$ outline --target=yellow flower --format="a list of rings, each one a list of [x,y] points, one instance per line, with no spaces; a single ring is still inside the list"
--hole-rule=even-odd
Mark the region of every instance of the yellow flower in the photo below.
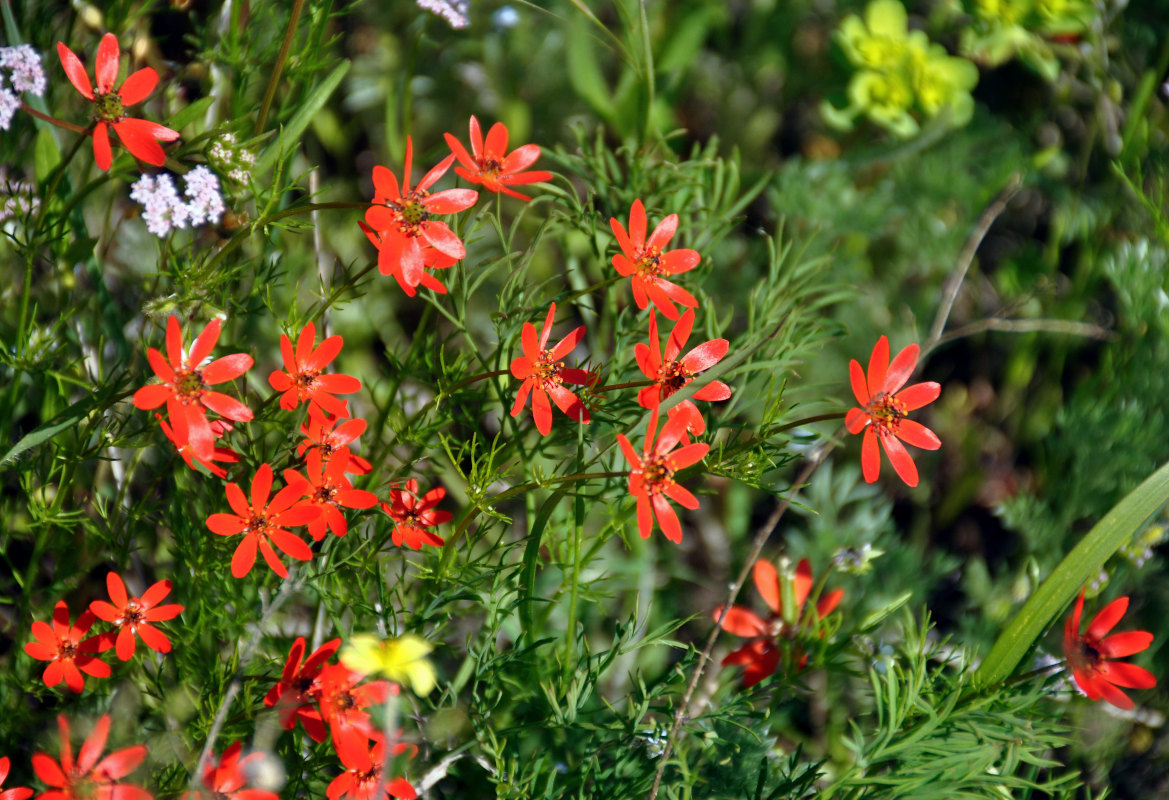
[[[432,645],[417,636],[408,634],[401,637],[382,640],[371,634],[361,634],[353,637],[348,645],[339,654],[340,662],[348,668],[366,675],[380,674],[392,681],[409,686],[417,695],[428,695],[436,685],[436,673],[433,666],[426,657],[433,649]]]

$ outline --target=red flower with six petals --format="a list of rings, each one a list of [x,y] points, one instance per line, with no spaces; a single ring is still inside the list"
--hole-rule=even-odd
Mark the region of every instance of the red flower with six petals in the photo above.
[[[273,389],[283,393],[280,402],[281,409],[292,410],[298,407],[301,401],[306,401],[337,417],[349,416],[347,402],[337,399],[333,394],[346,394],[360,391],[362,387],[360,380],[346,374],[322,374],[323,370],[337,357],[343,345],[343,338],[339,335],[330,336],[314,349],[316,331],[314,323],[310,322],[301,331],[294,352],[290,339],[282,333],[280,345],[286,371],[274,370],[269,377],[269,382]]]
[[[365,747],[355,747],[337,751],[347,770],[330,782],[326,792],[328,800],[340,800],[347,797],[353,800],[377,800],[378,787],[382,785],[384,796],[401,800],[412,800],[417,797],[417,792],[408,781],[400,777],[383,780],[382,775],[385,758],[384,737],[375,731]],[[410,751],[410,759],[416,754],[418,748],[404,743],[396,743],[390,752],[394,757]]]
[[[301,426],[301,433],[307,437],[298,445],[297,454],[303,457],[305,453],[314,450],[319,451],[324,462],[329,463],[335,460],[343,465],[343,470],[348,473],[362,475],[367,474],[373,469],[369,461],[352,453],[348,445],[365,431],[367,425],[364,419],[357,418],[348,420],[338,425],[339,417],[331,416],[310,405],[307,422]]]
[[[40,620],[32,622],[31,631],[35,640],[24,645],[25,652],[34,659],[50,662],[43,674],[43,682],[51,688],[64,680],[69,689],[78,694],[84,689],[84,673],[96,678],[107,678],[112,674],[108,664],[93,655],[101,649],[102,636],[85,637],[97,617],[88,609],[80,614],[75,624],[70,625],[70,614],[65,601],[59,601],[54,608],[51,627]]]
[[[655,442],[658,414],[656,408],[651,414],[641,457],[637,454],[629,440],[622,434],[618,434],[618,443],[632,467],[629,477],[629,491],[636,499],[638,527],[641,538],[648,538],[652,532],[654,517],[667,539],[676,543],[681,543],[682,533],[678,518],[666,498],[672,499],[687,509],[699,508],[698,498],[673,480],[675,472],[700,461],[711,448],[706,444],[689,444],[670,452],[685,434],[688,421],[684,416],[673,417],[663,426]]]
[[[89,608],[94,615],[118,628],[115,651],[120,660],[127,661],[135,654],[136,636],[140,636],[147,646],[160,653],[168,653],[171,649],[170,639],[151,623],[173,619],[185,609],[179,604],[157,605],[171,592],[172,584],[169,580],[158,581],[148,588],[141,597],[128,595],[124,581],[117,573],[110,571],[107,576],[107,587],[112,603],[100,600],[93,601]]]
[[[38,778],[53,789],[39,794],[36,800],[154,800],[150,792],[138,786],[116,783],[139,767],[148,752],[146,745],[137,745],[119,750],[98,761],[108,736],[111,717],[107,714],[101,716],[86,739],[75,763],[72,756],[69,723],[63,715],[58,717],[61,746],[59,762],[42,752],[32,755],[32,766]]]
[[[637,362],[643,373],[655,383],[640,390],[638,396],[639,405],[648,409],[657,408],[661,402],[692,381],[695,375],[711,367],[723,358],[729,349],[729,342],[724,339],[711,340],[696,347],[680,359],[678,357],[688,340],[692,330],[695,315],[692,310],[685,311],[675,325],[667,341],[663,358],[654,309],[650,309],[649,330],[649,344],[637,343],[634,349]],[[687,431],[700,436],[705,430],[705,423],[697,407],[691,400],[715,401],[728,399],[731,395],[731,388],[721,381],[713,381],[670,409],[668,415],[670,419],[680,416],[687,418]]]
[[[27,787],[10,787],[12,788],[0,790],[0,800],[26,800],[34,794],[34,790]],[[4,782],[7,778],[10,768],[10,759],[6,756],[0,758],[0,787],[2,787]]]
[[[305,659],[306,643],[304,637],[298,637],[294,642],[283,670],[281,681],[270,689],[264,699],[265,706],[279,709],[281,723],[286,730],[292,730],[298,718],[312,739],[319,742],[324,740],[327,731],[319,710],[313,706],[319,701],[320,689],[319,674],[341,645],[341,639],[337,638],[322,645]]]
[[[231,572],[234,578],[242,578],[252,570],[258,548],[270,568],[283,579],[288,576],[287,570],[272,548],[273,544],[290,557],[304,561],[311,560],[312,552],[307,543],[282,527],[305,525],[319,516],[319,509],[303,499],[303,487],[300,483],[284,487],[268,502],[273,482],[273,472],[269,464],[263,463],[251,483],[250,503],[242,490],[236,483],[228,483],[226,489],[227,498],[234,514],[216,513],[209,516],[206,523],[211,531],[223,537],[243,533],[244,538],[235,551],[231,564]]]
[[[936,450],[942,445],[935,433],[921,424],[905,418],[907,413],[927,405],[940,395],[940,385],[935,382],[923,382],[902,388],[917,366],[919,346],[913,343],[900,351],[890,365],[888,338],[882,335],[872,351],[867,376],[856,359],[850,361],[850,377],[852,389],[861,408],[850,408],[845,419],[846,428],[854,435],[863,431],[861,462],[864,479],[868,484],[876,481],[880,471],[879,441],[896,473],[908,486],[915,487],[918,482],[918,470],[900,440],[925,450]]]
[[[264,760],[265,754],[261,752],[254,752],[241,759],[242,742],[236,740],[222,755],[217,763],[208,763],[204,769],[202,780],[206,792],[200,790],[183,793],[182,800],[201,800],[206,797],[212,800],[279,800],[279,795],[269,790],[254,788],[244,788],[248,780],[248,774],[256,762]]]
[[[448,522],[452,517],[452,512],[434,509],[446,494],[445,488],[439,487],[430,490],[423,496],[417,495],[418,483],[416,479],[408,479],[402,489],[394,488],[390,490],[391,503],[381,503],[379,507],[397,523],[392,534],[392,540],[395,546],[405,545],[418,551],[423,545],[442,546],[445,541],[435,533],[426,529]]]
[[[91,85],[88,74],[77,55],[62,42],[57,42],[57,50],[67,77],[80,94],[93,103],[95,108],[95,125],[92,136],[95,160],[100,170],[107,171],[113,163],[108,128],[112,126],[122,143],[133,156],[153,166],[164,166],[166,155],[159,142],[176,140],[181,136],[178,132],[157,123],[124,116],[125,107],[142,102],[153,92],[158,82],[158,74],[153,68],[145,67],[134,72],[118,86],[114,86],[119,71],[120,47],[116,37],[111,33],[105,33],[99,45],[95,60],[96,91]]]
[[[147,349],[148,361],[161,383],[143,386],[133,395],[133,404],[140,409],[152,409],[166,403],[169,420],[173,428],[172,442],[190,443],[192,455],[204,462],[211,462],[215,453],[215,434],[206,416],[207,408],[229,419],[242,422],[252,420],[252,412],[241,402],[224,394],[209,390],[208,386],[232,380],[246,373],[254,363],[251,356],[241,353],[221,357],[204,366],[200,366],[215,347],[221,332],[221,320],[213,319],[197,337],[188,354],[183,354],[182,335],[177,317],[168,317],[166,337],[167,358],[154,348]]]
[[[308,523],[308,531],[314,540],[321,541],[329,529],[337,536],[344,537],[347,533],[347,521],[340,507],[362,509],[371,508],[378,503],[377,497],[371,492],[355,489],[345,476],[344,463],[340,461],[324,462],[319,450],[315,449],[309,453],[306,468],[308,478],[291,469],[284,471],[285,480],[289,485],[300,484],[308,502],[320,510],[320,516]]]
[[[588,410],[572,392],[565,388],[563,384],[587,385],[593,381],[592,376],[586,370],[565,368],[562,359],[575,349],[587,332],[584,325],[576,328],[552,349],[546,349],[556,310],[556,303],[552,303],[538,338],[533,323],[525,322],[522,331],[522,356],[513,360],[509,368],[513,376],[523,381],[510,414],[517,417],[526,403],[530,392],[532,396],[532,414],[538,431],[543,435],[550,434],[552,422],[551,399],[567,416],[587,425],[590,419]]]
[[[1102,699],[1119,708],[1132,709],[1134,705],[1131,699],[1117,687],[1147,689],[1156,686],[1156,678],[1151,672],[1139,666],[1111,660],[1135,654],[1148,648],[1154,639],[1153,633],[1142,631],[1131,631],[1107,635],[1127,611],[1130,598],[1123,596],[1109,603],[1094,616],[1084,634],[1080,633],[1081,616],[1086,594],[1082,590],[1065,625],[1063,645],[1065,656],[1076,683],[1089,699],[1096,701]]]
[[[664,277],[688,271],[697,266],[701,259],[700,254],[691,249],[664,250],[675,234],[678,224],[678,214],[669,214],[646,239],[647,222],[646,211],[640,198],[632,204],[628,234],[617,218],[611,218],[610,223],[622,253],[612,257],[612,263],[621,276],[632,277],[633,295],[638,308],[643,310],[652,302],[669,320],[677,320],[680,314],[674,302],[690,308],[696,308],[699,302],[688,292]]]
[[[503,193],[527,202],[530,198],[507,187],[552,180],[552,173],[545,171],[522,172],[539,158],[541,152],[539,146],[532,144],[523,145],[506,155],[509,132],[503,122],[496,122],[490,129],[484,141],[478,120],[473,114],[470,119],[470,139],[472,150],[470,155],[458,139],[449,133],[444,134],[446,141],[461,165],[454,168],[456,173],[470,182],[482,185],[488,192]]]

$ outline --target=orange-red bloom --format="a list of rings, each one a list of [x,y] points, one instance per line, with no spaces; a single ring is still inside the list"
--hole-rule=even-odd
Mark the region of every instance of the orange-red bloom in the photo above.
[[[562,359],[575,349],[587,332],[584,325],[576,328],[551,350],[546,348],[557,307],[553,302],[538,338],[533,323],[525,322],[522,331],[522,356],[513,360],[510,369],[513,376],[523,381],[510,414],[517,417],[526,404],[529,392],[532,396],[532,413],[538,431],[544,436],[550,433],[552,424],[551,399],[563,413],[584,424],[590,423],[589,411],[574,394],[562,384],[588,385],[593,379],[586,370],[565,368]]]
[[[177,317],[168,318],[166,337],[167,358],[154,348],[148,348],[147,353],[149,363],[161,383],[144,386],[134,394],[133,403],[138,409],[153,409],[165,403],[173,432],[169,437],[174,443],[190,443],[192,455],[204,462],[211,462],[215,455],[215,434],[206,416],[207,408],[233,421],[250,421],[253,416],[251,411],[241,402],[224,394],[209,390],[208,386],[232,380],[246,373],[254,363],[252,356],[242,353],[225,356],[201,367],[214,348],[221,333],[221,320],[213,319],[197,337],[188,353],[184,354],[182,335]]]
[[[147,646],[160,653],[167,653],[172,649],[169,637],[150,623],[171,620],[185,609],[179,604],[158,605],[170,592],[173,584],[168,580],[158,581],[148,588],[141,597],[128,595],[123,579],[116,573],[111,571],[107,575],[107,587],[112,603],[100,600],[93,601],[89,608],[94,615],[117,628],[115,651],[120,660],[126,661],[133,657],[136,647],[136,636],[140,636]]]
[[[97,617],[88,609],[80,614],[75,624],[70,625],[70,614],[65,601],[59,601],[54,608],[51,628],[47,623],[37,620],[32,623],[31,631],[35,641],[24,644],[24,651],[34,659],[50,662],[43,673],[43,682],[51,688],[64,680],[69,689],[79,694],[84,689],[84,673],[96,678],[108,678],[111,674],[110,666],[93,654],[101,650],[101,636],[85,637]]]
[[[709,368],[725,357],[730,343],[724,339],[711,340],[698,346],[681,358],[678,357],[688,340],[692,330],[695,315],[691,309],[684,312],[674,327],[667,341],[663,358],[654,309],[650,309],[649,328],[649,344],[637,343],[634,348],[636,361],[643,373],[655,383],[639,391],[638,400],[641,406],[648,409],[657,408],[661,402],[692,381],[696,374]],[[697,407],[691,400],[713,401],[729,399],[732,390],[722,381],[712,381],[670,409],[668,415],[670,419],[680,416],[687,418],[687,431],[700,436],[705,430],[705,423]]]
[[[326,642],[305,659],[306,643],[304,637],[298,637],[292,647],[282,673],[282,679],[268,691],[264,699],[265,706],[279,708],[281,723],[286,730],[292,730],[298,718],[311,738],[319,742],[324,740],[327,730],[319,710],[315,706],[319,701],[321,687],[319,677],[322,670],[341,644],[340,638]]]
[[[462,242],[444,222],[432,219],[432,215],[447,215],[465,210],[477,202],[478,192],[467,189],[451,189],[430,194],[429,189],[453,164],[456,156],[450,155],[427,173],[415,188],[411,189],[412,141],[408,136],[403,178],[401,186],[390,170],[379,165],[373,168],[374,196],[371,207],[367,210],[362,228],[378,249],[378,267],[381,274],[394,276],[408,296],[414,296],[420,284],[444,293],[446,288],[434,278],[424,273],[426,268],[447,268],[465,256],[465,248]]]
[[[34,794],[34,790],[27,787],[10,787],[12,788],[0,790],[0,800],[26,800]],[[10,759],[6,756],[0,758],[0,787],[2,787],[9,773],[10,767]]]
[[[699,508],[698,498],[673,480],[675,472],[700,461],[711,448],[706,444],[690,444],[671,452],[685,433],[688,419],[681,416],[669,419],[654,441],[659,414],[655,408],[651,414],[641,457],[637,454],[629,440],[622,434],[618,434],[619,445],[632,467],[629,477],[629,491],[636,499],[638,527],[641,538],[648,538],[652,532],[654,517],[667,539],[676,543],[681,543],[682,533],[679,521],[667,497],[689,509]]]
[[[222,479],[226,477],[227,473],[223,467],[218,466],[213,462],[236,463],[240,462],[240,455],[230,448],[214,446],[210,460],[204,460],[195,455],[189,442],[180,441],[171,426],[157,411],[155,415],[164,434],[184,460],[188,467],[194,470],[196,463],[202,466],[212,474]],[[226,432],[231,430],[231,423],[223,420],[212,420],[210,426],[213,436],[217,439],[223,437]]]
[[[307,478],[294,470],[286,470],[284,474],[286,482],[290,485],[300,485],[308,502],[319,509],[321,515],[308,523],[308,531],[314,540],[321,541],[329,529],[338,537],[347,535],[347,521],[340,507],[362,509],[371,508],[378,503],[377,497],[371,492],[355,489],[345,476],[343,462],[335,461],[325,463],[318,448],[309,453],[306,466]]]
[[[185,792],[182,800],[201,800],[206,797],[212,800],[279,800],[278,794],[268,790],[253,788],[244,788],[248,780],[248,774],[255,762],[264,760],[265,754],[261,752],[254,752],[241,759],[242,742],[236,740],[222,755],[217,763],[210,762],[205,766],[202,778],[203,786],[206,791]]]
[[[445,541],[435,533],[426,529],[448,522],[452,517],[452,512],[434,509],[446,494],[444,487],[435,487],[422,496],[418,496],[418,481],[412,478],[407,480],[403,488],[391,488],[390,493],[391,503],[382,502],[380,506],[396,523],[391,539],[396,547],[404,544],[418,551],[423,545],[442,546]]]
[[[309,451],[316,450],[320,452],[323,461],[327,463],[334,461],[342,463],[344,472],[361,475],[367,474],[373,469],[369,461],[352,453],[348,445],[363,433],[367,426],[365,420],[358,418],[348,420],[338,425],[339,417],[329,415],[310,405],[307,422],[301,426],[301,433],[307,437],[298,445],[297,452],[302,457]]]
[[[300,332],[294,352],[290,339],[282,333],[280,345],[286,371],[274,370],[269,377],[269,382],[273,389],[283,393],[279,406],[286,410],[294,410],[303,400],[320,408],[329,414],[338,417],[348,417],[347,402],[337,399],[333,394],[346,394],[360,391],[362,387],[360,380],[345,374],[327,374],[322,372],[338,355],[343,345],[343,338],[339,335],[330,336],[314,349],[316,331],[314,322],[309,322]]]
[[[615,217],[609,221],[622,253],[612,257],[613,264],[621,276],[631,276],[634,299],[639,309],[644,309],[651,303],[670,320],[677,320],[680,314],[674,302],[693,309],[699,304],[693,295],[664,277],[688,271],[697,266],[701,258],[698,252],[691,249],[664,250],[675,234],[678,224],[678,214],[671,214],[661,221],[646,240],[647,218],[643,202],[639,199],[632,204],[628,232]]]
[[[906,418],[906,414],[935,400],[940,395],[940,385],[935,382],[923,382],[902,388],[917,366],[919,346],[913,343],[900,351],[890,364],[888,338],[882,335],[872,351],[867,376],[856,359],[850,361],[850,377],[852,389],[861,408],[851,408],[845,418],[846,428],[853,434],[863,432],[861,462],[864,479],[869,483],[876,482],[880,470],[879,441],[896,473],[908,486],[915,487],[918,482],[918,471],[912,459],[899,440],[926,450],[937,450],[941,444],[935,433],[921,424]]]
[[[385,680],[373,681],[358,685],[364,676],[340,664],[323,667],[318,677],[320,712],[328,728],[335,749],[343,761],[358,755],[375,731],[366,709],[371,705],[384,703],[391,695],[399,692],[397,685]]]
[[[417,792],[407,780],[401,777],[391,778],[383,781],[382,774],[385,761],[385,747],[383,735],[375,731],[364,747],[352,747],[337,752],[347,770],[332,781],[326,791],[328,800],[341,800],[346,797],[355,800],[380,800],[377,796],[378,787],[382,785],[384,796],[401,800],[412,800],[417,797]],[[390,753],[394,756],[409,752],[412,759],[418,748],[404,743],[396,743]]]
[[[241,578],[248,574],[253,566],[258,548],[270,568],[282,578],[287,577],[287,570],[272,548],[273,544],[290,557],[304,561],[311,560],[312,552],[307,543],[282,527],[305,525],[319,516],[319,509],[303,499],[303,486],[299,483],[284,487],[268,502],[273,482],[273,472],[269,464],[263,463],[251,483],[250,503],[241,488],[235,483],[228,483],[226,489],[227,498],[234,514],[216,513],[209,516],[205,524],[216,534],[226,536],[240,534],[244,537],[233,555],[231,570],[233,577]]]
[[[101,716],[86,739],[75,762],[72,755],[69,723],[63,715],[58,717],[61,745],[59,762],[43,752],[32,755],[32,766],[39,779],[53,788],[38,795],[37,800],[154,800],[149,791],[137,786],[117,782],[138,768],[148,753],[146,745],[137,745],[119,750],[98,761],[108,736],[111,717],[107,714]]]
[[[725,630],[736,635],[751,638],[750,642],[726,656],[722,661],[722,665],[744,665],[743,682],[745,687],[753,686],[776,671],[780,658],[777,638],[795,638],[804,627],[814,624],[828,615],[838,606],[844,594],[843,590],[837,589],[822,596],[817,602],[814,611],[810,609],[805,613],[804,606],[813,587],[813,574],[809,559],[801,559],[794,575],[790,577],[794,607],[786,614],[782,601],[783,591],[778,570],[770,562],[760,559],[754,564],[754,581],[758,591],[772,612],[767,619],[761,618],[747,607],[732,605],[723,617],[723,605],[713,611],[713,618]],[[806,660],[806,655],[801,655],[799,661],[801,667]]]
[[[127,150],[138,159],[154,166],[164,166],[166,155],[159,141],[169,142],[180,138],[178,132],[157,123],[124,116],[124,108],[143,101],[152,93],[158,82],[158,74],[153,68],[145,67],[133,72],[118,87],[114,86],[119,71],[120,47],[116,37],[111,33],[105,33],[99,45],[95,60],[96,91],[91,85],[88,74],[77,55],[62,42],[57,42],[57,50],[67,77],[80,94],[93,103],[95,122],[93,133],[93,147],[96,164],[101,170],[107,171],[113,162],[108,127],[112,127]]]
[[[1130,631],[1108,635],[1126,612],[1130,600],[1126,595],[1111,602],[1095,615],[1084,634],[1080,634],[1080,624],[1085,595],[1082,590],[1065,625],[1063,646],[1068,665],[1079,688],[1093,701],[1102,699],[1119,708],[1131,709],[1135,704],[1119,687],[1145,689],[1156,686],[1156,678],[1150,671],[1136,665],[1110,660],[1135,654],[1148,648],[1154,639],[1153,633],[1142,631]]]
[[[507,155],[508,131],[503,122],[497,122],[489,129],[485,142],[478,121],[473,114],[470,119],[470,138],[472,153],[468,153],[459,140],[450,133],[444,134],[446,141],[462,166],[455,166],[455,172],[466,180],[483,186],[486,190],[497,194],[501,192],[527,202],[530,198],[507,187],[551,180],[552,174],[546,171],[522,172],[539,158],[541,152],[539,146],[532,144],[523,145]]]

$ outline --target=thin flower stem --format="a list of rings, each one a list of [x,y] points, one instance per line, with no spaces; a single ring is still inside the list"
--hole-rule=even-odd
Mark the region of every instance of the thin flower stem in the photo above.
[[[83,135],[89,135],[91,130],[66,121],[65,121],[34,109],[26,103],[21,102],[20,108],[35,117],[55,126]]]
[[[638,388],[651,385],[655,382],[647,379],[645,380],[639,380],[602,386],[588,391],[592,394],[599,394],[615,390],[630,388]]]
[[[271,74],[265,94],[257,119],[253,135],[258,136],[263,132],[266,119],[272,103],[283,68],[286,62],[304,2],[304,0],[294,0],[289,21],[283,41]]]

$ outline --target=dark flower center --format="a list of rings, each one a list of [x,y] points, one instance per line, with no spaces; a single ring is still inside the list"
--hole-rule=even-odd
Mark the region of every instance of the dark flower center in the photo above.
[[[271,526],[269,519],[265,513],[261,512],[257,513],[254,510],[243,532],[246,533],[253,533],[265,535]]]
[[[58,644],[58,658],[61,660],[71,660],[76,656],[78,648],[76,643],[71,640],[60,640]]]
[[[295,378],[296,383],[300,392],[304,392],[311,391],[315,386],[317,379],[320,374],[319,370],[298,372]]]
[[[340,488],[331,484],[325,484],[316,488],[312,498],[315,502],[322,503],[335,504],[334,498]]]
[[[114,92],[103,94],[96,94],[94,101],[96,119],[111,123],[120,121],[124,115],[124,107],[120,96]]]
[[[495,179],[499,176],[502,170],[502,162],[492,153],[488,152],[480,156],[477,160],[477,164],[480,174],[484,177]]]
[[[657,454],[644,458],[641,472],[650,494],[661,494],[673,483],[672,478],[674,471],[667,466],[665,457]]]
[[[899,429],[900,421],[908,415],[904,403],[893,396],[889,396],[884,393],[879,393],[870,400],[867,409],[873,427],[879,433],[891,433],[896,434]]]
[[[173,387],[181,403],[187,404],[198,401],[206,386],[200,371],[196,369],[181,369],[176,371]]]
[[[647,247],[638,251],[634,260],[636,270],[641,277],[656,277],[662,274],[661,257],[661,252],[660,248],[654,247]]]
[[[563,378],[559,375],[564,366],[564,362],[553,361],[552,350],[542,350],[539,357],[532,368],[532,374],[543,383],[550,383],[559,384],[563,383]]]
[[[665,399],[690,382],[695,373],[687,369],[682,363],[675,361],[664,363],[659,371],[658,380],[661,390],[661,399]]]
[[[421,225],[430,219],[430,213],[422,201],[430,194],[424,190],[414,190],[397,202],[387,201],[386,206],[397,214],[399,219],[399,231],[404,234],[413,237],[421,236]]]
[[[120,618],[114,622],[120,626],[128,625],[133,629],[138,625],[146,621],[146,614],[145,609],[141,606],[138,598],[131,598],[127,603]]]

